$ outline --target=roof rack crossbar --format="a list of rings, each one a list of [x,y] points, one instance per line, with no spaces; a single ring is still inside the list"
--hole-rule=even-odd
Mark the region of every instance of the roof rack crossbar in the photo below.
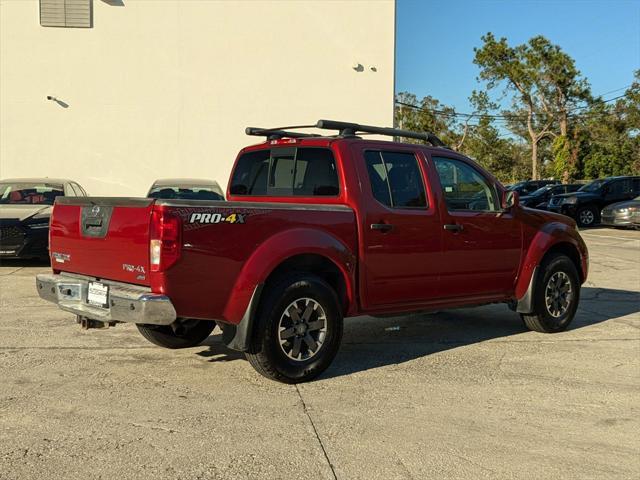
[[[445,147],[447,146],[434,134],[427,132],[422,133],[392,128],[363,125],[355,123],[329,120],[319,120],[316,124],[316,128],[332,130],[339,130],[341,136],[354,136],[359,132],[416,139],[428,142],[434,146]]]
[[[308,133],[294,132],[277,129],[260,128],[252,127],[248,127],[244,130],[246,134],[252,136],[263,136],[267,137],[267,140],[277,140],[285,137],[290,138],[306,138],[317,137],[318,135]]]

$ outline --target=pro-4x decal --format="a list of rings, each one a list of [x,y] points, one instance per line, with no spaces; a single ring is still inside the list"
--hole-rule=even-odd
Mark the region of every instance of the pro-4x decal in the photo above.
[[[231,213],[227,214],[215,213],[205,213],[195,212],[190,215],[188,223],[193,224],[216,224],[220,223],[239,224],[244,224],[248,214],[244,213]]]

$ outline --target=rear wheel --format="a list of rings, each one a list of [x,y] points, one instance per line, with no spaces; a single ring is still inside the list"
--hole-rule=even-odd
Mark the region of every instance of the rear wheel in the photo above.
[[[283,278],[265,292],[265,296],[258,311],[256,326],[249,351],[245,354],[252,366],[264,377],[286,383],[298,383],[311,380],[320,374],[329,366],[336,354],[342,338],[343,320],[337,296],[333,289],[320,278],[310,274],[296,273]]]
[[[208,337],[215,327],[216,323],[211,321],[188,319],[178,319],[173,324],[166,326],[136,324],[137,328],[144,337],[152,343],[159,346],[171,349],[189,348],[198,345]]]
[[[594,205],[589,205],[579,209],[577,212],[577,222],[580,227],[589,227],[599,223],[598,209]]]
[[[538,281],[535,286],[533,302],[534,302],[534,313],[521,315],[524,322],[529,329],[545,333],[553,333],[565,330],[574,318],[578,305],[580,293],[580,285],[578,273],[574,264],[566,255],[558,254],[549,257],[542,262]]]

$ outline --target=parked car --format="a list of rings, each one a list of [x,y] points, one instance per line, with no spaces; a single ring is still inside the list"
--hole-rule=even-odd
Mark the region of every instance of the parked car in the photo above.
[[[554,196],[549,203],[548,209],[574,218],[580,227],[588,227],[600,223],[600,211],[608,205],[618,202],[632,199],[640,194],[640,176],[618,176],[599,179],[581,187],[577,192]]]
[[[521,197],[524,196],[529,195],[541,188],[548,185],[553,185],[561,183],[557,180],[529,180],[516,183],[508,187],[509,190],[517,192]]]
[[[241,149],[230,177],[227,202],[118,198],[60,199],[53,210],[51,237],[52,254],[65,259],[55,266],[55,273],[37,275],[36,285],[40,296],[79,316],[80,323],[87,328],[130,322],[151,342],[167,348],[193,347],[205,339],[218,323],[227,346],[244,352],[256,370],[270,379],[291,383],[310,380],[327,368],[335,356],[342,338],[343,317],[397,315],[410,312],[503,302],[519,313],[529,329],[550,333],[565,330],[577,311],[581,285],[587,278],[588,252],[573,220],[561,215],[519,207],[518,194],[505,190],[498,181],[475,162],[449,149],[432,134],[322,120],[315,127],[332,131],[330,136],[266,129],[247,129],[248,134],[268,137],[266,142]],[[432,146],[358,138],[360,132],[420,139]]]
[[[147,194],[147,198],[168,199],[205,200],[224,200],[224,195],[218,183],[214,181],[197,179],[175,178],[177,179],[162,179],[156,180],[150,188]]]
[[[527,207],[543,210],[547,210],[548,202],[552,196],[560,194],[569,193],[577,191],[582,185],[578,184],[561,184],[555,185],[551,184],[542,187],[528,195],[520,197],[520,204]]]
[[[633,227],[640,228],[640,195],[632,200],[612,204],[604,208],[601,212],[601,223],[605,225],[619,227]]]
[[[83,188],[76,182],[64,179],[40,178],[20,178],[0,180],[0,258],[48,258],[48,244],[49,224],[52,207],[56,198],[61,196],[82,197],[87,195]]]

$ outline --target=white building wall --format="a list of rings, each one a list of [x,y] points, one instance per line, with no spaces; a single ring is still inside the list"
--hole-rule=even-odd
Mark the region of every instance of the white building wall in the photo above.
[[[93,29],[40,27],[38,0],[0,0],[0,178],[31,176],[69,177],[78,181],[93,195],[142,196],[152,181],[160,177],[197,177],[218,179],[224,189],[237,150],[258,140],[244,135],[244,127],[307,124],[325,118],[388,126],[393,122],[395,1],[271,1],[147,0],[93,0]],[[55,96],[69,107],[45,99],[47,95]],[[352,66],[362,64],[361,72]]]

